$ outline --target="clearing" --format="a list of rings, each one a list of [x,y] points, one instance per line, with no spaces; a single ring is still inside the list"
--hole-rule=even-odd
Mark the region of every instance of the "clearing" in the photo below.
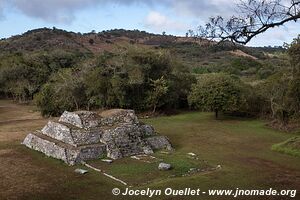
[[[158,152],[154,153],[156,157],[172,164],[175,169],[165,172],[156,171],[157,163],[147,163],[129,158],[119,160],[109,164],[97,161],[91,161],[90,164],[98,167],[117,177],[130,183],[134,189],[139,188],[163,189],[167,187],[178,188],[198,188],[202,190],[215,189],[233,189],[237,188],[244,189],[296,189],[300,192],[300,159],[271,150],[272,145],[282,142],[298,135],[291,133],[285,133],[268,128],[262,120],[247,120],[235,118],[215,120],[212,113],[191,112],[174,116],[153,118],[143,121],[154,126],[155,130],[169,137],[176,151],[169,155]],[[34,106],[16,105],[12,101],[0,100],[0,199],[85,199],[124,199],[124,197],[111,195],[111,190],[116,187],[124,189],[124,186],[90,169],[88,174],[81,175],[73,172],[79,166],[69,167],[61,161],[45,157],[43,154],[30,150],[20,144],[26,135],[31,131],[42,128],[48,120],[43,118],[36,112]],[[187,176],[181,176],[193,166],[208,170]],[[198,156],[199,160],[192,159],[186,156],[191,151]],[[153,199],[174,199],[174,197],[160,196]],[[216,199],[216,197],[201,196],[201,199]],[[210,170],[220,164],[222,169],[216,170]],[[194,199],[191,197],[178,197],[178,199]],[[242,199],[255,199],[254,196]],[[233,199],[228,197],[223,197],[219,199]],[[269,199],[285,199],[282,197],[274,198]]]

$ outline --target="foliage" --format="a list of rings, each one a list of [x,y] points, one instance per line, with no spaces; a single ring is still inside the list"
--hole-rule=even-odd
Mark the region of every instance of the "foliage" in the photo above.
[[[300,55],[299,57],[300,53],[300,34],[298,37],[294,39],[290,46],[289,45],[288,53],[290,57],[290,61],[292,66],[294,70],[293,69],[293,73],[300,73]]]
[[[188,98],[190,106],[205,111],[214,111],[217,119],[218,115],[218,112],[231,112],[238,111],[245,102],[246,100],[242,92],[241,81],[230,76],[223,74],[212,74],[200,77],[197,83],[192,86],[191,92]]]
[[[147,49],[133,48],[117,53],[109,53],[105,52],[93,60],[93,62],[85,63],[79,68],[59,70],[49,81],[47,85],[36,97],[36,101],[45,115],[56,115],[65,110],[104,108],[130,108],[138,111],[151,109],[155,111],[162,108],[166,105],[170,108],[187,107],[187,96],[194,79],[187,69],[176,61],[172,60],[168,51],[163,50],[161,51]],[[47,101],[52,101],[48,108]],[[44,95],[54,97],[49,99]],[[56,109],[53,111],[49,110]]]
[[[163,97],[167,94],[168,90],[167,82],[163,76],[159,79],[155,80],[150,79],[151,82],[150,85],[152,88],[149,93],[148,96],[148,103],[152,108],[153,106],[153,111],[151,112],[155,113],[157,107],[160,106],[164,104]]]
[[[297,72],[299,68],[299,40],[295,40],[289,47],[290,64],[283,48],[275,47],[251,48],[226,42],[216,45],[210,41],[198,38],[184,38],[166,35],[162,36],[139,31],[114,30],[97,33],[78,34],[57,29],[44,29],[31,30],[22,35],[0,41],[0,95],[23,102],[35,99],[44,115],[58,115],[64,110],[111,108],[117,107],[134,109],[138,111],[161,110],[188,108],[188,96],[191,92],[191,85],[196,82],[196,77],[211,77],[205,73],[226,73],[240,77],[244,84],[240,80],[230,77],[236,82],[229,81],[232,90],[238,89],[238,93],[233,95],[235,99],[241,96],[243,102],[239,107],[233,103],[232,108],[220,109],[234,114],[271,116],[279,120],[294,118],[299,117],[299,76]],[[227,96],[221,97],[225,102],[230,101]],[[271,98],[276,108],[271,107]],[[219,75],[216,75],[216,83],[221,82],[217,80]]]
[[[61,114],[65,110],[72,110],[82,108],[86,100],[86,96],[84,94],[85,89],[81,79],[76,72],[74,72],[70,69],[63,69],[53,75],[48,83],[44,85],[40,92],[35,96],[35,100],[37,104],[40,108],[43,115],[57,115]]]

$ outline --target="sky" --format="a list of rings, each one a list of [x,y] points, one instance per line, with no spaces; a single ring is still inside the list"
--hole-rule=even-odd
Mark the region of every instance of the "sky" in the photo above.
[[[50,28],[55,27],[69,31],[86,33],[94,30],[97,32],[118,28],[128,29],[132,30],[137,29],[153,33],[161,33],[164,31],[168,34],[180,36],[184,36],[189,29],[196,30],[199,25],[204,25],[208,18],[212,16],[221,15],[227,17],[233,15],[235,11],[234,0],[0,0],[0,38],[7,38],[13,35],[21,34],[32,29],[46,27]],[[265,33],[254,38],[247,46],[270,46],[281,45],[285,42],[291,42],[300,32],[300,23],[291,22],[282,27],[269,30]]]

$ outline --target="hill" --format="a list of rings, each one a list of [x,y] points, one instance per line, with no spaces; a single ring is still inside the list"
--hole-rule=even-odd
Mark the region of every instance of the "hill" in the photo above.
[[[12,53],[31,53],[44,51],[48,52],[55,51],[64,51],[81,56],[96,55],[105,52],[113,52],[125,48],[131,45],[160,49],[168,49],[174,56],[178,58],[195,73],[204,72],[216,72],[221,71],[231,66],[233,60],[241,58],[250,58],[250,60],[262,61],[267,60],[279,66],[284,65],[282,57],[279,56],[286,51],[281,47],[249,47],[234,45],[230,43],[224,43],[216,46],[214,42],[205,39],[190,37],[180,37],[169,35],[163,35],[148,33],[144,31],[119,29],[104,31],[97,33],[93,31],[89,33],[76,33],[58,29],[42,28],[28,31],[23,34],[0,40],[0,56]]]
[[[255,48],[236,45],[226,42],[219,44],[205,39],[192,37],[181,37],[148,33],[144,31],[116,29],[108,31],[84,33],[76,33],[58,29],[42,28],[28,31],[23,34],[0,40],[0,96],[12,98],[21,102],[35,99],[43,105],[48,107],[45,113],[56,115],[64,109],[72,110],[80,108],[109,107],[133,108],[139,110],[156,110],[156,107],[181,108],[188,108],[187,96],[197,75],[207,73],[218,73],[223,72],[240,77],[246,82],[254,82],[267,78],[285,67],[287,60],[284,49],[267,47],[263,48]],[[55,102],[52,106],[49,102]]]

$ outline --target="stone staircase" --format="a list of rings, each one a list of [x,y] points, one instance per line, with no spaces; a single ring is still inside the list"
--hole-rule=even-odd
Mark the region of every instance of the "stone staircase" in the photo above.
[[[142,154],[151,154],[156,149],[160,149],[164,148],[168,150],[173,149],[167,137],[157,135],[151,126],[140,123],[132,110],[123,110],[119,109],[115,110],[105,111],[102,115],[94,112],[85,111],[71,112],[65,111],[57,122],[49,121],[41,131],[36,131],[28,134],[22,143],[30,148],[41,152],[48,156],[62,160],[68,164],[73,165],[81,162],[106,156],[113,159],[117,159],[128,156]]]

